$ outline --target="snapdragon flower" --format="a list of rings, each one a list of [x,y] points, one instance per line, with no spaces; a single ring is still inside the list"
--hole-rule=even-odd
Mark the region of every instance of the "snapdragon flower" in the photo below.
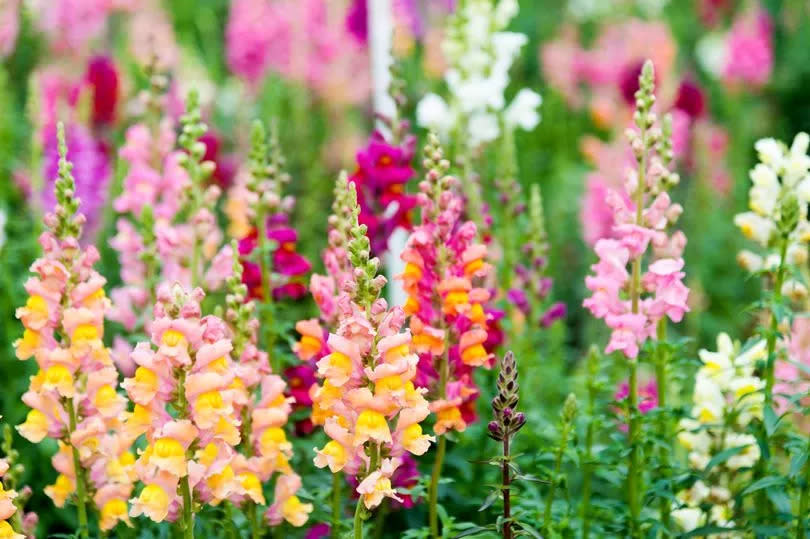
[[[193,527],[193,503],[216,504],[236,494],[257,496],[251,482],[235,469],[236,447],[241,440],[238,406],[240,394],[231,353],[233,348],[226,323],[214,316],[201,317],[200,303],[205,293],[200,289],[189,290],[181,285],[164,283],[159,289],[150,330],[150,342],[139,342],[132,353],[132,360],[137,366],[134,376],[122,383],[135,407],[127,415],[123,430],[133,437],[145,435],[148,445],[139,454],[135,467],[138,478],[145,485],[132,501],[130,516],[145,515],[154,521],[173,520],[181,514],[184,527]]]
[[[507,128],[534,129],[540,119],[537,110],[541,102],[540,95],[529,89],[521,89],[508,106],[504,96],[509,83],[509,70],[527,39],[523,34],[505,31],[508,24],[517,15],[519,7],[516,0],[500,0],[495,3],[485,0],[471,0],[464,3],[449,17],[442,48],[449,66],[444,77],[451,95],[449,103],[436,94],[428,94],[419,103],[416,110],[418,124],[437,132],[444,138],[452,134],[461,138],[470,150],[497,139],[501,132],[501,116]]]
[[[71,165],[68,161],[63,125],[59,123],[58,134],[60,159],[59,176],[55,185],[57,203],[54,212],[45,216],[46,230],[39,239],[45,254],[31,266],[36,275],[27,281],[26,288],[30,296],[25,305],[16,311],[25,328],[24,336],[14,343],[17,357],[23,359],[35,358],[39,368],[22,400],[32,409],[17,430],[29,441],[37,444],[47,437],[59,441],[59,450],[51,462],[60,475],[45,491],[59,508],[72,496],[79,512],[79,534],[86,537],[88,532],[86,504],[92,499],[100,513],[100,524],[103,530],[110,530],[120,521],[128,522],[126,503],[132,488],[134,458],[129,449],[134,439],[121,429],[126,400],[117,393],[118,375],[107,348],[103,345],[104,317],[110,305],[103,288],[106,280],[92,268],[100,256],[93,246],[83,249],[78,244],[85,218],[78,212],[79,201],[75,196]]]
[[[706,523],[706,516],[701,506],[705,503],[714,504],[710,516],[712,523],[726,527],[733,527],[734,504],[731,480],[751,469],[760,458],[758,441],[747,429],[754,420],[763,420],[764,381],[756,375],[757,363],[767,358],[766,340],[758,340],[742,348],[733,342],[726,333],[717,336],[717,351],[700,350],[699,354],[702,364],[696,375],[691,416],[680,421],[679,443],[688,453],[689,466],[696,471],[704,470],[713,457],[723,451],[740,448],[736,453],[713,468],[707,480],[694,483],[690,489],[680,492],[677,496],[679,502],[671,515],[684,532],[688,532]]]
[[[270,370],[267,353],[259,349],[258,334],[259,323],[254,314],[256,304],[247,298],[247,286],[242,283],[242,267],[237,257],[233,259],[233,275],[227,278],[226,317],[232,332],[235,377],[228,390],[234,394],[234,414],[244,419],[240,427],[242,440],[231,466],[243,489],[231,493],[230,501],[244,507],[252,530],[261,529],[261,523],[256,520],[254,506],[266,503],[261,486],[275,474],[277,483],[285,485],[284,489],[276,488],[277,498],[265,515],[271,525],[278,525],[284,520],[297,527],[305,523],[313,505],[302,503],[295,493],[301,482],[290,466],[289,461],[292,455],[292,448],[286,437],[284,428],[296,399],[285,396],[286,382]]]
[[[420,183],[419,203],[422,211],[422,222],[411,234],[401,257],[406,264],[403,273],[398,276],[408,297],[403,311],[410,316],[410,329],[413,336],[411,348],[419,357],[418,380],[420,386],[430,388],[431,411],[438,415],[434,432],[440,436],[448,431],[463,431],[474,418],[474,402],[480,392],[472,379],[476,367],[491,367],[493,358],[485,345],[492,320],[489,291],[483,284],[494,268],[487,260],[487,246],[476,241],[476,224],[462,219],[464,203],[457,191],[458,186],[455,178],[446,175],[449,166],[435,135],[431,135],[425,150],[426,179]]]
[[[365,510],[373,510],[386,498],[401,499],[392,485],[392,476],[402,464],[405,453],[420,455],[426,452],[433,437],[422,433],[421,423],[429,414],[428,403],[423,394],[425,390],[414,387],[418,357],[410,352],[411,334],[401,329],[405,321],[405,314],[400,307],[390,308],[380,294],[386,278],[377,275],[380,260],[370,257],[370,244],[365,227],[358,222],[360,210],[354,185],[350,183],[351,221],[350,235],[345,241],[352,272],[337,300],[337,328],[327,339],[329,354],[318,361],[318,375],[324,382],[313,391],[314,408],[313,421],[322,422],[326,433],[331,439],[324,447],[316,450],[315,465],[328,468],[334,473],[343,472],[358,479],[356,491],[360,496],[355,524],[361,526]]]
[[[682,252],[686,239],[680,231],[670,235],[666,231],[682,212],[680,205],[672,203],[665,189],[679,178],[669,168],[673,156],[668,131],[655,127],[658,118],[651,109],[654,101],[652,64],[648,62],[641,76],[641,86],[637,94],[636,124],[640,133],[628,129],[628,135],[640,169],[627,174],[626,184],[627,194],[609,190],[607,200],[614,213],[613,238],[600,239],[594,246],[599,261],[591,267],[595,275],[586,277],[586,286],[593,294],[582,303],[595,317],[603,319],[612,332],[606,353],[619,350],[630,360],[635,360],[641,347],[646,340],[655,336],[658,321],[666,317],[678,323],[689,309],[687,304],[688,290],[683,283],[684,278]],[[653,258],[642,275],[642,259],[649,249],[655,252]]]

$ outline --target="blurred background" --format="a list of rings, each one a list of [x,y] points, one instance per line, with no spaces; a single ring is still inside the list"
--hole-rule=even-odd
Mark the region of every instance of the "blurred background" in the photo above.
[[[250,120],[276,121],[292,179],[289,189],[298,199],[292,221],[299,232],[298,247],[319,269],[334,179],[340,169],[354,170],[356,153],[373,128],[366,6],[362,0],[0,0],[0,287],[0,371],[4,379],[0,411],[9,424],[19,424],[26,411],[19,399],[35,366],[17,361],[11,343],[23,333],[13,310],[25,302],[24,275],[39,251],[37,241],[43,209],[49,207],[56,160],[54,122],[66,121],[79,192],[92,238],[103,256],[99,268],[111,287],[120,283],[118,260],[108,242],[115,231],[111,202],[120,191],[123,166],[115,152],[143,104],[136,97],[149,81],[144,68],[157,66],[171,74],[170,96],[176,96],[175,116],[182,113],[182,98],[190,88],[198,89],[208,127],[206,157],[218,164],[214,179],[226,191],[246,159]],[[733,215],[745,209],[754,140],[767,135],[789,141],[796,132],[810,128],[809,1],[801,0],[524,0],[509,28],[529,37],[512,69],[508,97],[525,86],[542,94],[541,122],[534,130],[516,132],[518,178],[526,193],[532,183],[541,186],[551,249],[549,257],[553,299],[567,304],[567,317],[544,334],[543,354],[523,360],[532,372],[523,383],[536,426],[547,423],[580,379],[581,359],[591,342],[604,343],[604,329],[582,310],[583,279],[594,259],[591,247],[605,225],[604,189],[619,184],[627,148],[622,137],[643,59],[654,60],[660,109],[672,113],[680,183],[672,197],[686,208],[680,223],[688,240],[685,256],[692,311],[679,327],[692,352],[711,343],[720,330],[745,338],[757,321],[739,310],[757,297],[759,286],[733,260],[744,241],[733,225]],[[416,104],[428,92],[446,93],[441,43],[454,0],[393,0],[395,23],[393,50],[405,88],[404,116],[415,122]],[[491,210],[490,234],[507,234],[515,225],[501,203],[498,183],[484,181],[484,196]],[[467,451],[456,451],[448,464],[461,485],[476,485],[476,449],[471,441]],[[41,487],[52,481],[50,468],[27,465],[26,480],[36,491],[29,507],[50,507]],[[44,462],[55,447],[16,440],[25,463]],[[453,490],[455,514],[474,520],[476,508],[463,488]],[[500,157],[496,147],[480,158],[483,177],[491,177]],[[290,321],[310,315],[313,306],[305,301],[289,306]],[[529,448],[544,444],[543,428],[521,441]],[[503,321],[508,332],[533,331],[516,318]],[[42,523],[71,517],[42,510]],[[421,522],[418,512],[393,517]],[[414,126],[421,140],[427,132]],[[466,439],[481,440],[475,431]]]

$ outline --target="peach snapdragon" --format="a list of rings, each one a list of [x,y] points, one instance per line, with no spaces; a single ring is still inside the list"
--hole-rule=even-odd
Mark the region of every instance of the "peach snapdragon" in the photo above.
[[[326,339],[329,353],[317,362],[318,375],[324,382],[313,391],[314,406],[323,422],[325,431],[331,440],[324,447],[316,449],[315,466],[356,477],[358,484],[356,491],[360,496],[354,520],[355,534],[362,533],[362,522],[385,498],[400,499],[392,484],[392,476],[401,463],[406,453],[420,455],[426,452],[433,437],[423,433],[420,423],[429,415],[428,403],[424,396],[425,390],[414,386],[418,357],[410,352],[411,336],[408,330],[402,331],[406,314],[398,307],[390,308],[380,294],[386,278],[377,275],[380,260],[370,257],[370,247],[365,228],[358,223],[359,212],[354,185],[350,184],[349,189],[352,212],[346,245],[352,271],[336,301],[337,329]]]
[[[126,400],[117,391],[118,375],[107,348],[103,345],[104,317],[110,306],[103,288],[106,281],[92,268],[100,257],[95,247],[81,248],[79,244],[84,218],[78,211],[79,201],[74,194],[75,183],[68,160],[62,124],[58,128],[59,150],[59,176],[55,184],[57,207],[45,217],[46,231],[39,237],[44,255],[32,265],[33,276],[24,285],[30,297],[16,314],[25,327],[23,337],[14,343],[17,357],[23,360],[34,358],[39,368],[22,400],[31,408],[24,423],[18,426],[19,434],[35,444],[47,438],[58,440],[59,450],[51,461],[59,474],[54,484],[46,488],[46,493],[59,508],[71,497],[77,505],[80,537],[88,537],[87,503],[92,500],[98,509],[101,530],[110,530],[120,521],[128,522],[126,503],[132,488],[132,456],[129,450],[133,440],[121,429]]]
[[[133,410],[128,414],[124,428],[130,436],[145,436],[148,445],[139,454],[135,467],[138,478],[144,485],[138,496],[132,499],[131,516],[145,515],[154,521],[182,519],[185,537],[193,537],[193,513],[200,504],[216,505],[236,493],[245,493],[245,488],[234,468],[236,455],[235,448],[241,441],[241,420],[237,413],[238,392],[233,391],[236,376],[231,354],[233,348],[228,327],[220,318],[213,316],[201,317],[200,302],[204,295],[201,289],[189,290],[176,283],[162,285],[158,290],[151,327],[151,342],[138,342],[130,357],[137,367],[133,376],[122,383],[134,404]]]

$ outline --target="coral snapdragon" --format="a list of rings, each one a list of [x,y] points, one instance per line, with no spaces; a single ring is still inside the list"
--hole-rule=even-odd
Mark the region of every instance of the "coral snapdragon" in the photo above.
[[[106,280],[92,268],[100,256],[94,247],[80,248],[79,242],[85,217],[78,212],[79,201],[75,196],[75,186],[67,156],[64,129],[59,123],[59,177],[56,183],[56,208],[44,218],[47,228],[39,240],[45,254],[31,266],[34,275],[25,284],[30,296],[25,305],[16,311],[25,328],[24,336],[14,343],[17,357],[23,359],[35,358],[39,369],[22,399],[31,409],[18,430],[29,442],[38,443],[47,437],[59,441],[59,451],[51,460],[59,475],[54,483],[45,492],[59,508],[71,497],[77,505],[80,537],[88,537],[87,505],[92,501],[99,511],[100,527],[109,531],[120,521],[128,522],[127,503],[132,487],[132,467],[134,459],[129,449],[133,440],[121,429],[126,400],[117,393],[118,373],[103,342],[105,313],[111,305],[103,289]]]
[[[490,305],[490,291],[482,285],[494,269],[487,259],[487,247],[477,241],[477,230],[474,222],[462,220],[463,200],[456,190],[458,186],[455,178],[446,174],[450,165],[444,157],[436,135],[431,133],[425,152],[426,179],[420,183],[419,203],[422,211],[422,223],[414,229],[401,256],[406,265],[399,278],[408,297],[404,310],[410,316],[409,323],[413,338],[410,348],[419,355],[418,384],[429,389],[430,410],[437,415],[433,431],[441,437],[430,490],[430,521],[434,536],[437,530],[436,509],[438,481],[446,445],[444,434],[450,431],[464,431],[469,423],[475,419],[475,401],[479,393],[473,379],[473,372],[478,367],[491,367],[492,357],[487,348],[489,337],[489,325],[493,318]]]
[[[426,452],[433,437],[423,433],[420,423],[430,414],[424,391],[414,386],[418,357],[410,351],[411,333],[402,329],[406,314],[398,307],[390,308],[380,294],[386,278],[377,275],[380,260],[370,257],[370,243],[364,226],[359,224],[359,212],[354,185],[350,183],[351,225],[346,244],[353,275],[343,283],[345,288],[337,299],[337,328],[327,339],[329,354],[318,361],[318,375],[324,382],[313,391],[314,406],[323,417],[324,430],[331,439],[324,447],[316,450],[315,465],[328,468],[334,473],[343,472],[358,479],[356,490],[360,497],[355,517],[355,536],[362,536],[362,523],[368,511],[378,507],[384,498],[401,499],[392,485],[392,477],[402,463],[406,453],[420,455]]]

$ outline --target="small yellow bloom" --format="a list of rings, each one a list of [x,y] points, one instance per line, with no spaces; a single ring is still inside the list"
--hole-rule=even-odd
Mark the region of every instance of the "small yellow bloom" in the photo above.
[[[185,335],[179,331],[170,329],[163,333],[161,340],[162,344],[172,347],[176,347],[186,342]]]
[[[60,508],[64,506],[67,499],[75,490],[75,485],[72,479],[63,474],[59,474],[54,484],[46,487],[45,492],[52,500],[56,506]]]
[[[365,410],[358,416],[355,427],[355,444],[360,444],[370,439],[379,442],[391,442],[391,436],[389,427],[386,418],[379,412],[372,410]]]
[[[28,413],[25,422],[18,426],[18,430],[22,436],[34,443],[39,443],[47,435],[49,423],[48,417],[42,412],[36,409],[31,409]]]
[[[99,332],[97,326],[90,324],[81,324],[75,328],[71,337],[71,344],[75,345],[87,343],[95,341],[99,339]]]
[[[264,431],[260,437],[260,446],[262,454],[270,454],[274,452],[284,450],[288,444],[286,434],[282,428],[278,427],[270,427]]]
[[[75,390],[73,384],[73,376],[69,369],[63,365],[57,364],[48,368],[45,372],[44,381],[43,385],[45,389],[56,389],[62,397],[73,397]]]
[[[153,449],[153,453],[150,460],[159,468],[169,472],[179,477],[184,477],[187,473],[186,459],[185,450],[180,442],[172,438],[160,438],[154,444]]]
[[[282,514],[285,520],[295,527],[303,526],[306,522],[309,514],[313,509],[312,504],[303,504],[298,497],[293,495],[282,504]]]
[[[254,473],[248,472],[238,473],[237,480],[241,486],[244,493],[256,503],[259,504],[264,505],[266,502],[262,489],[261,481],[259,479]]]
[[[131,516],[136,516],[143,514],[156,522],[162,522],[168,514],[169,502],[169,496],[161,487],[155,484],[147,484],[141,492],[138,498],[133,501],[133,507],[131,512]]]
[[[115,498],[110,500],[104,504],[100,511],[100,526],[102,530],[107,531],[115,527],[119,521],[129,522],[128,511],[127,504],[125,500]]]

